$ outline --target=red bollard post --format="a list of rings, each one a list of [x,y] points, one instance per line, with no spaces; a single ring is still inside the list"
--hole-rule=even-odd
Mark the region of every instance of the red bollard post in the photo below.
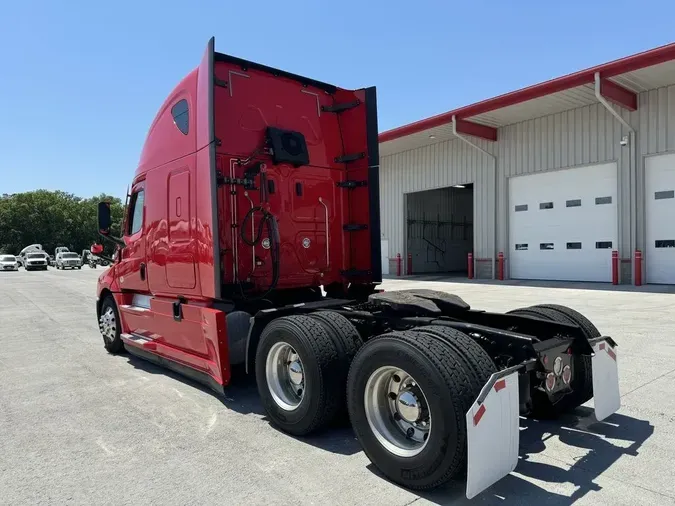
[[[412,275],[413,273],[413,261],[412,254],[410,253],[408,253],[407,266],[407,273],[408,275]]]
[[[396,257],[397,269],[397,276],[401,277],[402,260],[400,252],[399,254],[398,252]]]
[[[468,279],[473,279],[474,277],[474,268],[473,255],[472,253],[468,253]]]
[[[639,250],[635,250],[634,271],[634,282],[635,286],[642,286],[642,252]]]
[[[618,285],[619,279],[619,258],[618,251],[612,251],[611,261],[611,265],[612,285]]]
[[[497,265],[498,269],[497,270],[497,277],[500,281],[504,279],[504,256],[503,252],[499,252],[498,254]]]

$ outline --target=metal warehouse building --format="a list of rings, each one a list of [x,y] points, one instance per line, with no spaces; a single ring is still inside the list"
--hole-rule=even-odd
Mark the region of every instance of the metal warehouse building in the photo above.
[[[504,253],[504,277],[515,279],[590,281],[609,282],[612,278],[612,251],[618,251],[620,283],[634,283],[636,250],[643,257],[641,276],[646,283],[675,284],[675,43],[451,111],[380,134],[380,163],[381,225],[383,256],[388,256],[390,273],[396,271],[395,256],[402,254],[404,273],[408,270],[406,258],[412,255],[412,273],[467,273],[467,255],[472,252],[476,278],[495,278],[499,253]]]

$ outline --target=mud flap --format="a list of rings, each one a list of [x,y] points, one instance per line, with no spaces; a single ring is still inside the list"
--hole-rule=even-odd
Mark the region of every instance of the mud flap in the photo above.
[[[493,374],[483,388],[478,397],[466,415],[468,458],[466,497],[471,499],[515,469],[518,461],[519,441],[519,397],[518,370],[522,366],[518,366]]]
[[[616,344],[609,338],[603,338],[592,344],[594,354],[592,357],[592,370],[595,416],[598,421],[603,420],[615,412],[620,408],[620,394],[618,378],[617,351]]]

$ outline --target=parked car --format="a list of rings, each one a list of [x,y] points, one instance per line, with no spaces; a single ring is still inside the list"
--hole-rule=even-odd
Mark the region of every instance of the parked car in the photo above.
[[[53,255],[49,255],[48,258],[49,267],[50,266],[55,266],[55,257]]]
[[[40,269],[41,270],[48,270],[48,256],[45,252],[41,251],[33,251],[25,254],[24,259],[25,264],[25,268],[27,271]]]
[[[67,268],[75,269],[73,268],[82,269],[82,260],[78,254],[73,252],[59,252],[56,256],[56,269],[60,269],[63,270]]]
[[[29,253],[43,253],[46,255],[41,244],[35,243],[37,244],[32,244],[27,246],[22,249],[17,257],[18,261],[21,266],[26,267],[26,255]]]
[[[19,264],[16,257],[13,255],[8,255],[4,254],[0,256],[0,270],[5,271],[19,271]]]

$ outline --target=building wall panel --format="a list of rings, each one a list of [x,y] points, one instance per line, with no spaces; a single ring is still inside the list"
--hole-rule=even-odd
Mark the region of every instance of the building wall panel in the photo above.
[[[616,109],[637,131],[637,146],[621,146],[620,140],[629,133],[601,104],[592,104],[499,128],[497,143],[471,139],[481,147],[498,156],[496,179],[491,158],[455,139],[381,157],[381,216],[383,238],[389,239],[389,256],[394,257],[398,252],[405,256],[405,193],[474,182],[474,253],[477,258],[493,258],[497,251],[504,251],[508,260],[508,179],[521,175],[615,161],[618,167],[619,257],[631,258],[633,245],[644,250],[644,205],[644,158],[649,155],[675,151],[675,85],[639,93],[638,110],[633,112]],[[630,276],[630,264],[623,266],[622,278]],[[493,238],[495,212],[497,205],[496,246]],[[633,177],[632,164],[637,172]]]

